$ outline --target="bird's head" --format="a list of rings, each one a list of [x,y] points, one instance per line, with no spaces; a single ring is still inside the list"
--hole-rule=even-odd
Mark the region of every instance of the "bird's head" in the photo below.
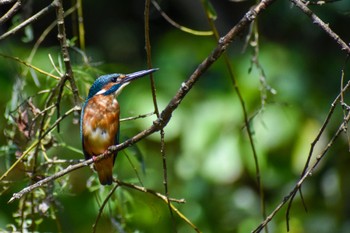
[[[116,97],[120,93],[122,89],[132,81],[145,76],[158,70],[158,68],[153,68],[155,69],[151,69],[139,71],[129,74],[109,74],[100,76],[93,84],[90,89],[89,92],[88,99],[92,98],[95,95],[109,95],[114,94]]]

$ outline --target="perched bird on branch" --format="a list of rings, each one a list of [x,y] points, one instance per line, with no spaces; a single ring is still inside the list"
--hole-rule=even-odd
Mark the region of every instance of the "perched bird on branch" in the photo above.
[[[122,89],[132,81],[145,76],[158,70],[157,68],[153,69],[144,70],[129,74],[110,74],[101,76],[94,82],[89,91],[89,93],[81,112],[80,131],[83,151],[86,159],[94,158],[103,153],[111,146],[119,143],[119,123],[120,108],[116,97],[121,93]],[[101,160],[94,162],[94,168],[98,174],[100,183],[103,185],[112,184],[113,180],[113,176],[112,172],[117,153],[117,152]]]

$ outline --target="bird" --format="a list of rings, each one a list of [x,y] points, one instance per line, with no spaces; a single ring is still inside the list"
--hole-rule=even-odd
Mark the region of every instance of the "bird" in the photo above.
[[[80,133],[83,152],[86,160],[92,158],[94,161],[94,168],[98,174],[99,180],[102,185],[111,185],[113,181],[113,172],[112,172],[117,153],[117,152],[99,161],[95,161],[95,157],[103,153],[111,146],[119,144],[120,118],[120,107],[116,98],[127,85],[131,82],[154,72],[158,70],[158,68],[143,70],[128,74],[122,74],[116,73],[103,75],[97,78],[92,85],[89,90],[88,96],[82,108],[80,122]]]

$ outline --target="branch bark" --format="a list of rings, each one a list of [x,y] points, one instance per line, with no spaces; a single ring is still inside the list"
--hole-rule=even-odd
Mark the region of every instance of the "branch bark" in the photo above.
[[[317,25],[327,33],[341,48],[343,52],[344,51],[348,54],[350,54],[350,47],[330,28],[328,24],[324,23],[321,19],[308,8],[306,4],[305,4],[300,0],[289,0],[294,4],[301,10],[309,17],[311,18],[313,23]]]
[[[0,38],[1,41],[9,36],[13,35],[19,31],[23,29],[28,25],[36,21],[55,7],[57,6],[57,0],[54,0],[51,4],[41,10],[37,13],[26,20],[17,26],[1,35]]]
[[[205,72],[224,52],[232,41],[236,37],[263,11],[276,0],[263,0],[248,11],[244,16],[227,34],[219,39],[217,46],[207,58],[200,64],[187,81],[182,83],[178,91],[161,113],[158,119],[154,121],[151,127],[139,133],[123,143],[109,147],[108,151],[96,157],[94,161],[98,161],[110,155],[116,151],[119,151],[132,145],[144,138],[164,128],[171,118],[172,114],[176,109],[184,98],[194,85]],[[14,193],[12,197],[9,201],[10,202],[20,198],[25,194],[68,173],[93,163],[92,158],[83,162],[69,166],[65,169],[32,185],[25,188],[18,193]]]

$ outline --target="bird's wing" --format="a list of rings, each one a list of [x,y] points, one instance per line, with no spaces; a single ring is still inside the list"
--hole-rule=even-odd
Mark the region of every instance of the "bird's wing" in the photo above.
[[[83,129],[83,120],[84,112],[86,105],[87,102],[85,102],[83,106],[81,111],[80,122],[80,137],[81,139],[83,152],[86,160],[90,159],[92,157],[86,152],[84,144]]]

